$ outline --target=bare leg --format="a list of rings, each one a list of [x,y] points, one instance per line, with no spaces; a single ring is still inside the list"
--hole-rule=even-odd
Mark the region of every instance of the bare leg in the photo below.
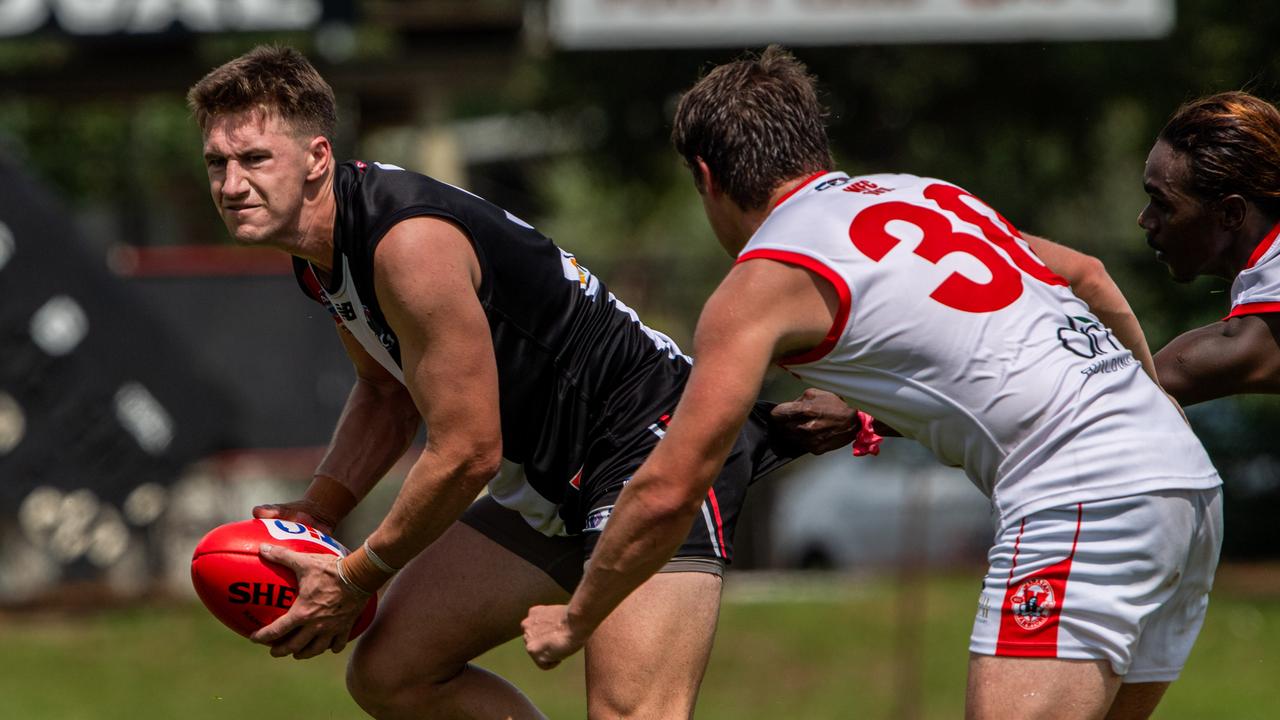
[[[1145,720],[1151,716],[1171,683],[1165,682],[1148,682],[1123,684],[1118,692],[1109,712],[1106,716],[1106,720]]]
[[[1115,674],[1107,661],[999,657],[971,654],[966,702],[966,719],[974,720],[1103,720],[1120,686],[1121,677]]]
[[[696,572],[674,572],[655,575],[625,600],[593,634],[586,647],[588,714],[594,720],[629,718],[641,720],[691,717],[713,643],[720,602],[721,578],[713,574]]]
[[[520,624],[531,604],[565,603],[569,595],[543,572],[465,524],[456,523],[403,570],[382,599],[375,622],[359,642],[348,666],[348,688],[359,705],[376,718],[543,718],[527,697],[504,679],[468,663],[472,659],[521,633]]]

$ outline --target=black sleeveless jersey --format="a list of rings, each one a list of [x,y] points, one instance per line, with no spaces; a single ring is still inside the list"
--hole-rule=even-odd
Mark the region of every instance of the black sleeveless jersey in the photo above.
[[[523,466],[529,485],[548,501],[558,504],[582,470],[590,444],[633,429],[616,427],[624,418],[633,425],[627,406],[637,404],[633,396],[660,374],[664,383],[683,387],[691,362],[669,338],[644,326],[635,314],[572,256],[520,219],[473,194],[434,179],[389,165],[348,162],[337,167],[334,189],[337,203],[333,266],[326,286],[306,261],[294,258],[295,274],[306,293],[328,307],[335,320],[345,325],[371,355],[402,381],[398,340],[387,324],[373,289],[373,255],[380,240],[396,223],[415,216],[441,217],[459,226],[472,242],[483,277],[477,294],[488,319],[497,364],[504,458]],[[431,248],[424,246],[419,260],[425,268],[432,261]]]

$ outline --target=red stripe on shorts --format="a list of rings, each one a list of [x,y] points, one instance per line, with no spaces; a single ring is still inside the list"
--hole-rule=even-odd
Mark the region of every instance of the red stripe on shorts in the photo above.
[[[1059,621],[1064,604],[1071,567],[1082,524],[1082,504],[1077,504],[1077,524],[1070,553],[1064,560],[1034,573],[1018,582],[1014,582],[1012,567],[1006,594],[1001,607],[1001,622],[995,655],[1001,656],[1057,658]],[[1015,544],[1014,567],[1016,567],[1017,549],[1021,539],[1021,530]]]
[[[719,508],[714,489],[709,489],[708,496],[715,520],[716,528],[715,528],[720,548],[721,556],[727,560],[728,558],[728,551],[724,541],[723,530],[723,525]]]

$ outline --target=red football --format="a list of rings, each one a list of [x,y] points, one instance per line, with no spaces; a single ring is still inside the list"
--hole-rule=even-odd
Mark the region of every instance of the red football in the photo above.
[[[268,543],[299,552],[326,553],[339,557],[347,555],[347,550],[336,540],[304,524],[278,519],[252,519],[225,524],[210,531],[197,545],[192,558],[192,580],[197,594],[211,613],[232,630],[246,637],[286,613],[297,596],[297,580],[292,570],[274,563],[264,562],[259,555],[259,545]],[[367,628],[374,618],[377,603],[375,594],[369,600],[353,628],[349,638],[355,638]]]

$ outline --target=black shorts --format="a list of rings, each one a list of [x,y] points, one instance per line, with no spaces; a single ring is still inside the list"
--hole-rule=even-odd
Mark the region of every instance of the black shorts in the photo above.
[[[474,503],[460,520],[547,573],[569,592],[580,581],[584,563],[588,560],[624,486],[666,432],[666,422],[677,398],[647,398],[636,403],[645,406],[666,401],[671,408],[641,407],[652,412],[644,420],[591,445],[595,455],[584,468],[573,488],[574,493],[561,509],[566,530],[551,535],[534,528],[531,519],[487,496]],[[716,478],[687,537],[664,571],[694,571],[717,572],[732,561],[734,532],[750,483],[794,459],[775,450],[768,440],[768,418],[772,403],[758,402],[745,423],[720,474]]]

